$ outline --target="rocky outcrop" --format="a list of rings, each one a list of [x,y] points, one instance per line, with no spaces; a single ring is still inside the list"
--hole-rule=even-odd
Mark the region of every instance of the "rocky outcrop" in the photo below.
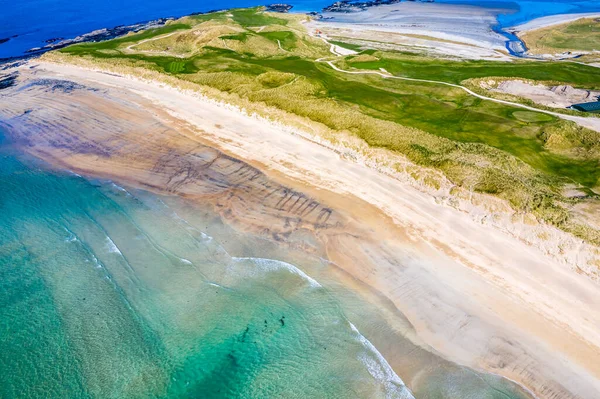
[[[286,13],[294,7],[292,5],[281,3],[274,3],[276,4],[271,4],[266,6],[265,10],[271,12],[275,12]]]

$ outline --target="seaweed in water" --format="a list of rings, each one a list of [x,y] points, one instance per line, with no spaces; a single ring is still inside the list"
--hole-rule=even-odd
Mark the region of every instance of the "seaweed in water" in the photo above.
[[[243,333],[241,338],[241,342],[245,342],[247,336],[249,332],[249,328],[250,328],[248,325]]]
[[[8,88],[14,85],[19,74],[15,72],[10,74],[6,75],[0,77],[0,90]]]
[[[6,70],[16,68],[26,63],[26,61],[22,60],[18,60],[14,62],[2,62],[1,58],[0,61],[0,70]]]

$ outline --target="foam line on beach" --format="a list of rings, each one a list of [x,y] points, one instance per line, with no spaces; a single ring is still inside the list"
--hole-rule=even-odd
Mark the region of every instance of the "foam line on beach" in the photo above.
[[[323,286],[314,279],[295,266],[286,262],[276,260],[272,259],[249,257],[232,257],[232,261],[248,261],[252,263],[262,270],[267,272],[281,270],[285,269],[292,273],[297,275],[301,277],[308,282],[310,286],[314,288],[319,288]]]
[[[415,399],[411,392],[406,386],[403,381],[394,371],[387,361],[369,340],[361,334],[354,324],[348,321],[349,326],[356,335],[356,337],[365,348],[367,352],[360,355],[359,358],[367,368],[372,377],[381,382],[386,388],[386,398],[392,399]]]

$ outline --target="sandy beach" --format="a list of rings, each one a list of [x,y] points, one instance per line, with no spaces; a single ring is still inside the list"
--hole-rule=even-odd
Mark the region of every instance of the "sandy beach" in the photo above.
[[[533,224],[509,214],[499,202],[493,215],[488,204],[479,207],[420,190],[398,176],[345,153],[344,149],[318,140],[307,132],[245,114],[236,108],[167,85],[74,66],[39,62],[20,66],[19,84],[0,96],[0,118],[10,137],[30,154],[82,174],[109,178],[142,188],[164,192],[211,203],[231,225],[311,253],[321,253],[340,270],[347,284],[390,303],[389,324],[405,332],[415,345],[452,362],[498,374],[517,382],[540,398],[594,398],[600,390],[600,298],[594,258],[598,250],[551,227]],[[408,385],[421,378],[391,344],[375,334],[369,338]],[[32,82],[57,81],[76,83],[72,91],[52,91]],[[211,183],[217,176],[226,176],[227,186]]]

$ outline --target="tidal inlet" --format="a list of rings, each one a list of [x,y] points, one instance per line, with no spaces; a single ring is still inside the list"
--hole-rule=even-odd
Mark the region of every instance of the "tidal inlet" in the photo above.
[[[502,3],[492,5],[385,1],[380,3],[341,2],[305,13],[283,4],[193,14],[51,40],[25,54],[13,54],[0,62],[0,398],[253,398],[600,399],[600,121],[598,117],[600,16],[583,6],[575,13],[552,11],[518,25],[502,26],[502,17],[520,11]]]

